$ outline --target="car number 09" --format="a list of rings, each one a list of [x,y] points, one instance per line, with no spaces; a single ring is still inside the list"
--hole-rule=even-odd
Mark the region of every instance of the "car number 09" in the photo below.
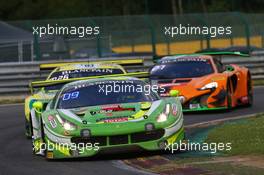
[[[79,97],[79,91],[75,91],[77,92],[67,93],[63,94],[63,101],[66,101],[71,99],[75,99]]]

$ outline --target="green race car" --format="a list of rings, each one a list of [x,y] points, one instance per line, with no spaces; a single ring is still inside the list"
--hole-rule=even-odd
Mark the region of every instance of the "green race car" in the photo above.
[[[40,69],[54,69],[48,76],[45,81],[39,81],[30,83],[31,95],[25,99],[25,133],[27,137],[31,138],[32,134],[32,127],[31,114],[32,106],[35,101],[40,100],[46,105],[54,96],[57,91],[65,84],[74,81],[89,77],[92,78],[101,78],[105,76],[124,76],[122,75],[141,77],[149,74],[145,72],[141,72],[127,73],[125,69],[120,65],[127,65],[140,64],[143,60],[137,59],[126,60],[112,60],[97,62],[84,62],[62,63],[56,63],[44,64],[40,65]],[[52,84],[54,82],[57,84]],[[50,84],[50,86],[45,86]]]
[[[31,112],[31,117],[33,128],[33,151],[35,154],[42,155],[49,159],[80,157],[85,157],[92,156],[101,151],[105,151],[117,148],[121,148],[138,147],[147,150],[158,150],[163,149],[167,146],[184,139],[183,118],[181,104],[178,98],[173,97],[164,99],[161,99],[156,92],[148,89],[148,84],[138,78],[126,77],[109,77],[111,78],[94,79],[77,81],[64,85],[61,90],[57,92],[54,98],[50,101],[45,108],[41,100],[33,103],[33,110]]]

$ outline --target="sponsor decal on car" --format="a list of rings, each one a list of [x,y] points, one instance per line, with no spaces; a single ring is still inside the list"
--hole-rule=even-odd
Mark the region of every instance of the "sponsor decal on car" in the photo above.
[[[56,128],[57,127],[57,123],[54,117],[52,116],[48,116],[48,119],[52,128]]]
[[[195,109],[200,108],[200,104],[190,104],[189,107],[191,109]]]
[[[126,116],[127,117],[121,116],[123,117],[117,117],[105,118],[97,119],[96,122],[99,123],[111,123],[120,122],[124,122],[128,121],[128,118],[130,117]]]
[[[177,110],[178,112],[177,105],[176,104],[172,104],[172,113],[175,117],[177,114]]]

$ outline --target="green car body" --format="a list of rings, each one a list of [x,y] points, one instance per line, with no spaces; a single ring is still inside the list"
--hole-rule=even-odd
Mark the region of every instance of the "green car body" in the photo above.
[[[32,92],[30,96],[25,99],[24,107],[25,115],[25,135],[30,139],[32,135],[32,130],[31,111],[33,107],[33,103],[37,101],[41,101],[46,104],[51,100],[52,100],[57,91],[62,87],[62,85],[70,82],[84,79],[89,78],[93,79],[94,78],[102,78],[106,76],[134,76],[143,77],[149,74],[145,72],[127,73],[124,68],[120,65],[112,63],[110,62],[86,63],[62,63],[57,66],[49,75],[45,81],[38,81],[30,83],[30,88]],[[125,63],[132,60],[121,60],[121,63]],[[134,60],[135,63],[138,60]],[[49,85],[51,86],[46,86]]]
[[[67,84],[63,87],[49,103],[45,109],[40,101],[33,103],[34,109],[32,111],[33,137],[33,152],[44,156],[49,159],[69,158],[78,157],[87,157],[92,156],[102,151],[110,151],[114,149],[135,147],[142,148],[146,150],[161,150],[168,144],[172,144],[184,139],[183,118],[182,109],[180,101],[174,97],[162,99],[154,92],[149,95],[141,94],[145,92],[137,92],[138,94],[125,93],[123,94],[116,93],[116,98],[104,103],[99,102],[113,97],[95,94],[83,94],[97,85],[112,82],[122,83],[123,82],[142,85],[146,85],[145,82],[136,78],[126,77],[120,77],[118,78],[108,78],[78,81]],[[111,103],[118,101],[119,98],[123,103]],[[79,104],[98,104],[99,105],[81,105]],[[140,99],[149,99],[145,100],[140,101]]]

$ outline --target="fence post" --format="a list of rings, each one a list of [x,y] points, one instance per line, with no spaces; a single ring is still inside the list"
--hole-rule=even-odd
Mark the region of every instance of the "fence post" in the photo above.
[[[156,41],[155,30],[152,23],[151,24],[151,20],[148,15],[146,15],[144,16],[146,23],[147,23],[151,33],[151,37],[152,49],[153,56],[157,55],[156,54]]]
[[[40,60],[40,51],[39,46],[38,37],[37,35],[33,35],[32,26],[32,25],[31,21],[27,20],[25,23],[28,29],[32,34],[33,36],[32,44],[32,48],[31,55],[32,53],[31,57],[31,61],[34,61],[34,54],[35,56],[35,60]]]
[[[236,12],[233,14],[238,17],[236,18],[239,18],[244,25],[245,29],[246,38],[246,42],[248,51],[250,51],[250,44],[251,46],[250,41],[250,27],[248,22],[245,17],[244,17],[242,13]]]
[[[96,37],[97,41],[97,53],[99,58],[103,57],[102,56],[101,44],[100,35],[100,31],[99,33]]]
[[[170,49],[170,39],[167,37],[165,37],[167,45],[167,55],[170,55],[171,54]]]
[[[101,42],[100,38],[101,32],[99,28],[99,32],[100,31],[98,35],[96,35],[96,40],[97,40],[96,44],[97,50],[98,58],[101,58],[102,57]],[[97,27],[96,24],[96,23],[92,18],[88,18],[89,22],[90,21],[92,25],[92,27]]]
[[[261,39],[262,43],[262,48],[264,48],[264,32],[262,32],[262,41]]]
[[[23,62],[23,41],[19,41],[18,44],[18,60],[19,62]]]
[[[204,26],[209,27],[207,24],[206,20],[205,20],[201,17],[199,15],[195,15],[196,19],[198,19],[198,21],[200,21]],[[208,35],[210,34],[206,35],[206,44],[208,49],[210,49],[211,48],[210,43],[210,35]]]
[[[39,45],[38,36],[37,35],[33,35],[34,37],[34,42],[33,43],[35,44],[33,44],[35,56],[35,60],[40,60],[40,52]]]
[[[234,39],[232,33],[230,36],[230,43],[232,47],[234,44]]]

